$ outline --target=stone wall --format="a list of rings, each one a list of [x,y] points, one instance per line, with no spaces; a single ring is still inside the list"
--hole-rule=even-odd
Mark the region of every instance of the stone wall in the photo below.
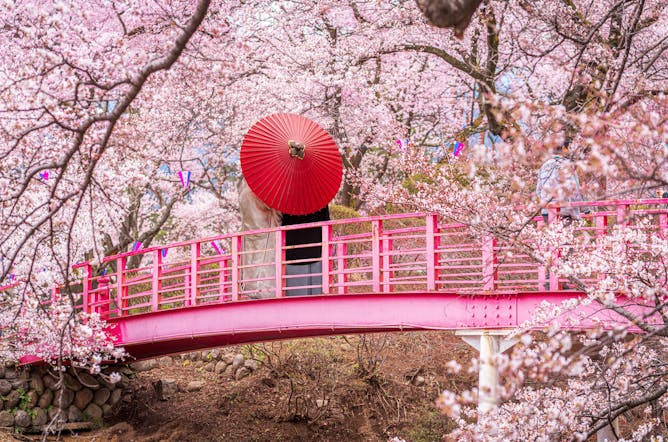
[[[117,372],[121,373],[121,381],[115,384],[108,383],[102,376],[94,376],[85,371],[68,368],[63,375],[63,383],[59,382],[58,372],[54,368],[45,366],[29,367],[0,366],[0,427],[11,427],[20,432],[40,432],[47,428],[51,430],[90,428],[101,425],[104,418],[113,415],[122,400],[129,400],[129,386],[132,370],[125,366],[109,367],[104,370],[105,373]]]
[[[115,384],[108,383],[103,376],[94,376],[85,371],[69,368],[64,372],[62,386],[59,382],[58,372],[54,368],[46,366],[19,367],[11,366],[0,366],[0,427],[13,429],[20,432],[41,432],[46,429],[54,431],[66,429],[86,429],[100,426],[106,418],[113,416],[120,408],[122,402],[130,402],[132,398],[131,378],[138,372],[146,371],[161,366],[176,364],[214,373],[221,378],[240,380],[260,368],[257,361],[244,358],[243,354],[231,352],[229,348],[193,352],[177,356],[169,356],[122,365],[104,368],[103,373],[119,372],[121,380]],[[158,398],[165,400],[177,391],[198,391],[204,382],[192,381],[185,385],[178,385],[174,379],[162,379],[154,384]]]

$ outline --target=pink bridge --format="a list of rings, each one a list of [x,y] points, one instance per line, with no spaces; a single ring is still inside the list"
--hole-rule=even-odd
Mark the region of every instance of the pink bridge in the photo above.
[[[290,297],[286,284],[292,277],[286,274],[286,264],[299,264],[285,260],[286,249],[285,231],[305,226],[293,226],[223,235],[134,251],[105,258],[106,275],[93,276],[91,263],[74,265],[82,279],[71,289],[81,293],[81,308],[87,312],[96,312],[109,321],[118,344],[138,359],[229,344],[308,336],[380,331],[442,329],[506,329],[522,324],[541,301],[555,303],[584,294],[562,289],[563,283],[515,246],[491,237],[477,238],[465,225],[444,223],[437,215],[401,214],[309,224],[322,230],[322,241],[307,246],[320,247],[322,272],[313,275],[317,284],[301,287],[311,288],[317,295]],[[654,229],[665,235],[668,225],[668,199],[575,203],[592,209],[579,228],[581,235],[602,236],[615,224],[634,224],[641,216],[650,218]],[[597,317],[611,324],[624,321],[621,317],[592,305],[584,314]],[[253,252],[243,251],[244,238],[263,238],[264,248]],[[249,253],[261,254],[261,263],[247,264]],[[551,208],[550,219],[556,219],[559,208]],[[59,296],[60,289],[53,289],[53,296]],[[534,222],[541,224],[543,219],[537,216]]]

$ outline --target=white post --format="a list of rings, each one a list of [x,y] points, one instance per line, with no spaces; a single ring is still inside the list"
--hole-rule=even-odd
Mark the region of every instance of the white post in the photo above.
[[[618,440],[615,436],[615,432],[611,426],[607,425],[608,426],[604,427],[597,431],[596,438],[597,442],[615,442]],[[617,422],[615,419],[613,422],[614,429],[618,432],[619,430],[617,427]]]
[[[464,341],[479,351],[479,382],[478,389],[479,393],[478,402],[478,409],[481,414],[486,413],[494,409],[498,406],[499,398],[498,385],[498,372],[493,360],[494,356],[505,351],[518,341],[514,339],[512,340],[504,338],[510,333],[510,330],[501,330],[493,329],[491,330],[461,330],[456,332]]]

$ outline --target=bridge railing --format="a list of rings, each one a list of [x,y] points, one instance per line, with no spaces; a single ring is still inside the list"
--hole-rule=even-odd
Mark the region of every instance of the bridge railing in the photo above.
[[[84,263],[75,265],[84,275],[77,284],[81,287],[81,308],[88,312],[97,312],[105,319],[202,305],[284,297],[302,293],[321,294],[388,293],[417,292],[498,293],[559,290],[561,281],[516,246],[491,237],[476,237],[466,225],[446,222],[436,215],[414,213],[332,221],[230,234],[154,247],[106,257],[103,263],[107,274],[94,276],[92,264]],[[634,224],[640,216],[650,218],[652,228],[664,235],[668,229],[668,199],[584,202],[570,205],[588,207],[592,210],[577,226],[581,235],[604,236],[616,224]],[[315,227],[321,231],[319,243],[286,246],[286,231]],[[299,248],[318,251],[310,260],[286,260],[286,253]],[[549,223],[558,219],[559,207],[549,207]],[[541,216],[533,220],[539,225],[544,224]],[[318,262],[316,266],[304,266],[310,262]],[[52,296],[59,296],[56,288]]]

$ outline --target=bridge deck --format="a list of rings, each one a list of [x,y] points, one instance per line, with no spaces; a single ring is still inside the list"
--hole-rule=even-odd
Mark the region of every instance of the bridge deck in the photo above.
[[[113,324],[120,345],[133,346],[137,356],[176,352],[213,345],[319,334],[411,328],[426,329],[487,328],[516,326],[524,320],[541,300],[557,302],[580,293],[560,291],[563,282],[532,259],[521,247],[490,236],[479,238],[465,225],[445,222],[433,214],[402,214],[323,222],[306,225],[322,230],[321,242],[299,246],[286,246],[286,231],[305,227],[292,226],[224,235],[137,250],[104,258],[105,274],[94,275],[91,263],[81,263],[74,266],[82,278],[69,288],[81,294],[79,307],[87,312],[96,312]],[[651,219],[651,228],[665,235],[668,225],[668,199],[602,201],[570,204],[590,207],[592,211],[578,227],[579,235],[605,236],[615,224],[635,225],[640,216]],[[296,287],[286,287],[296,279],[287,272],[287,266],[304,262],[286,260],[286,251],[305,246],[320,248],[320,271],[311,274],[310,283]],[[291,291],[301,287],[319,296],[290,297]],[[246,250],[249,240],[261,245],[260,250]],[[550,219],[556,219],[558,208],[550,208]],[[54,288],[52,297],[60,297],[61,288]],[[534,222],[540,225],[543,218],[536,217]]]

